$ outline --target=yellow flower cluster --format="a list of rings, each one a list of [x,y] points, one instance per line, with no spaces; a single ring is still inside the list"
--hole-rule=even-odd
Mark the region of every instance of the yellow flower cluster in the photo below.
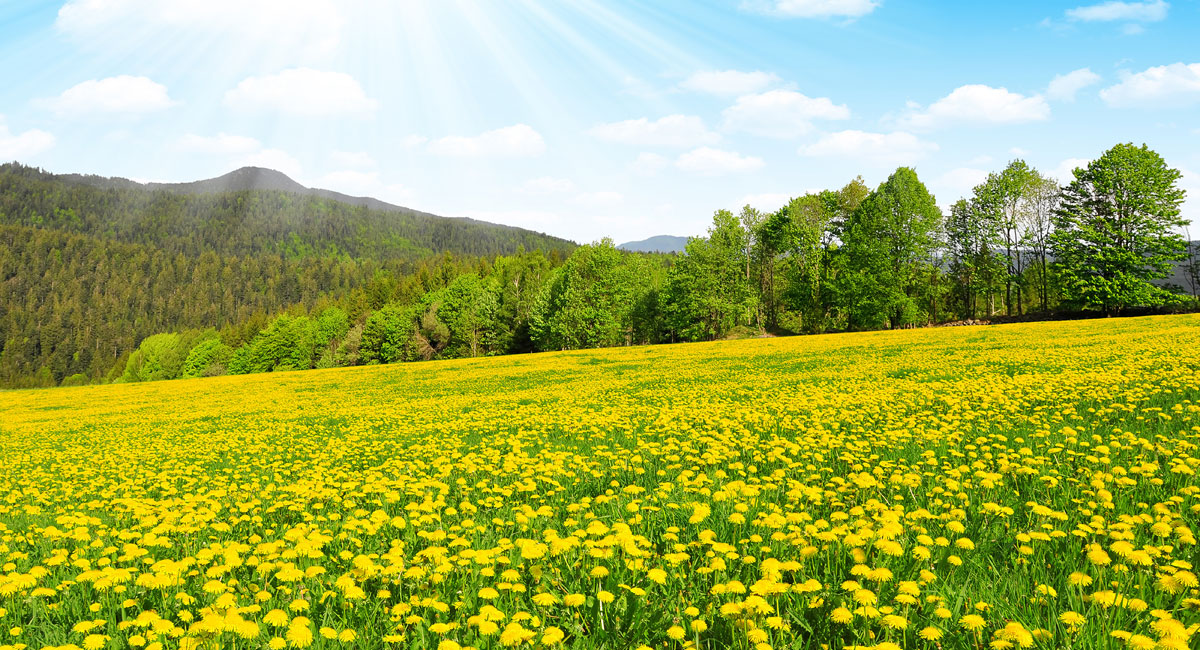
[[[1200,641],[1197,527],[1200,515],[1200,316],[901,331],[602,350],[0,394],[0,650],[59,648],[160,650],[214,648],[755,648],[1196,648]]]

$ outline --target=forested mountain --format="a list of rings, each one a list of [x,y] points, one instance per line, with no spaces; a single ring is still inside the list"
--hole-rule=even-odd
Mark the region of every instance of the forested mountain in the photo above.
[[[74,175],[59,176],[14,163],[0,166],[0,224],[55,229],[120,241],[155,246],[166,252],[197,256],[205,252],[236,256],[269,253],[291,258],[321,256],[381,260],[402,259],[413,260],[444,252],[466,255],[490,256],[515,252],[520,248],[570,253],[574,243],[523,229],[460,218],[444,218],[383,203],[300,186],[278,172],[247,167],[217,179],[186,184],[145,186],[127,180]]]
[[[305,188],[278,172],[248,167],[216,179],[180,185],[142,185],[132,181],[80,175],[59,176],[16,164],[0,165],[0,386],[49,385],[80,373],[93,382],[102,378],[147,337],[157,332],[220,328],[230,343],[238,346],[241,329],[253,336],[273,316],[286,309],[305,311],[337,302],[355,319],[389,302],[413,300],[467,272],[485,270],[496,255],[541,249],[549,260],[560,260],[575,248],[571,242],[521,229],[464,219],[447,219],[378,202]]]

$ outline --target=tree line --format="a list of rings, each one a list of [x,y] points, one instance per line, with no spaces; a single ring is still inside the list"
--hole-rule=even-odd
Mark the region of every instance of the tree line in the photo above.
[[[179,279],[171,295],[126,307],[125,322],[164,311],[191,310],[186,327],[164,328],[132,345],[105,343],[100,360],[74,375],[53,364],[3,378],[23,377],[24,385],[144,380],[357,365],[748,336],[761,332],[800,333],[909,327],[963,320],[1085,309],[1114,313],[1131,308],[1195,305],[1200,273],[1196,252],[1182,236],[1180,173],[1147,147],[1121,143],[1079,170],[1065,188],[1019,159],[993,174],[944,214],[913,168],[901,167],[873,190],[858,177],[841,188],[798,196],[774,212],[717,210],[706,237],[692,238],[679,256],[621,252],[608,239],[578,247],[565,258],[557,251],[526,250],[490,257],[441,256],[407,268],[365,260],[332,261],[328,258],[271,259],[280,272],[230,272],[238,258],[206,257],[205,271],[190,270],[185,255],[174,259],[183,269],[138,266],[137,277],[163,272]],[[253,304],[254,288],[230,300],[213,300],[230,286],[226,277],[254,278],[267,274],[272,300]],[[11,342],[0,357],[0,370],[12,359],[34,358],[69,332],[40,330],[39,348],[10,353]],[[69,244],[43,243],[43,250],[25,254],[17,269],[37,269],[38,260],[71,253]],[[1170,286],[1162,281],[1182,263],[1191,287]],[[48,293],[37,316],[53,320],[63,309]],[[101,322],[80,340],[120,336]],[[1,236],[43,237],[46,231],[9,229]],[[137,254],[132,249],[114,255],[122,260]],[[86,302],[85,287],[73,291]]]

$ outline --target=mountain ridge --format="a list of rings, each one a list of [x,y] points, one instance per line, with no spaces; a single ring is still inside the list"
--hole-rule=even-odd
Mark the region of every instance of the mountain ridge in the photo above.
[[[517,227],[464,217],[448,217],[384,201],[373,197],[352,195],[328,189],[305,186],[282,172],[273,169],[255,166],[244,166],[216,177],[194,181],[178,182],[141,182],[126,178],[73,173],[51,175],[65,181],[103,189],[113,188],[150,190],[186,194],[213,194],[248,191],[279,191],[334,200],[339,202],[385,212],[394,211],[439,218],[487,224],[508,228]]]
[[[682,253],[685,249],[689,237],[685,237],[666,235],[659,235],[642,240],[632,241],[620,244],[617,248],[633,252],[656,253]]]

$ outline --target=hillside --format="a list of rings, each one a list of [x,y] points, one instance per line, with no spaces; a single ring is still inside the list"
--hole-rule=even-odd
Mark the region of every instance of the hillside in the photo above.
[[[369,199],[304,188],[281,173],[257,168],[244,168],[216,179],[176,185],[142,185],[129,180],[76,175],[59,176],[16,164],[0,165],[0,387],[53,385],[77,373],[99,381],[147,337],[158,332],[234,328],[255,332],[281,310],[306,310],[337,302],[353,319],[392,300],[411,301],[463,274],[486,268],[495,256],[540,249],[552,260],[564,258],[575,246],[571,242],[526,230],[471,220],[442,218]],[[240,345],[240,331],[226,331],[225,339]]]
[[[628,242],[618,245],[621,249],[633,252],[664,253],[680,253],[684,251],[689,238],[676,236],[661,235],[642,240]]]
[[[462,218],[441,217],[361,197],[351,197],[334,192],[303,187],[281,173],[259,168],[242,168],[218,178],[183,184],[140,184],[130,180],[78,175],[57,175],[13,163],[0,166],[0,224],[56,229],[126,242],[156,246],[168,252],[194,256],[206,252],[228,255],[271,253],[292,257],[315,256],[412,260],[440,253],[488,256],[512,253],[520,249],[568,252],[574,248],[573,242],[523,229]]]

